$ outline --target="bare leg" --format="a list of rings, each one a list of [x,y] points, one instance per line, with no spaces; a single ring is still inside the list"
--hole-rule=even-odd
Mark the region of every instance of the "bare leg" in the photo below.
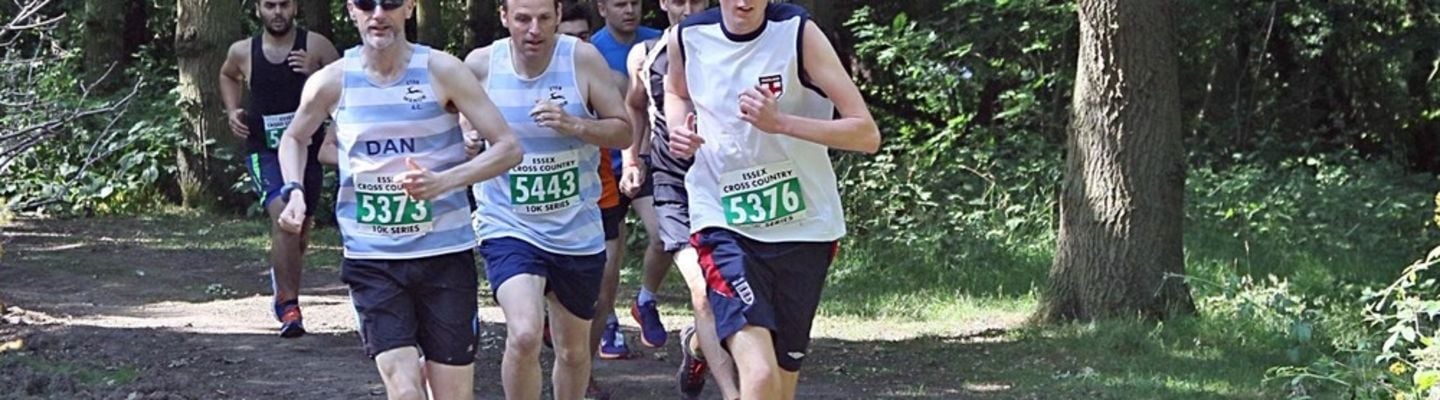
[[[579,400],[583,398],[591,375],[591,360],[594,346],[586,347],[591,322],[574,315],[567,309],[551,294],[548,298],[550,309],[549,316],[552,328],[552,337],[555,347],[555,362],[552,374],[552,382],[555,400]]]
[[[454,366],[430,362],[426,362],[427,379],[432,398],[436,400],[475,400],[474,390],[475,376],[473,363],[462,366]]]
[[[626,232],[623,222],[620,227],[620,233],[617,239],[605,241],[607,257],[601,283],[601,288],[597,297],[596,314],[590,323],[589,340],[589,348],[593,355],[597,354],[600,340],[609,317],[614,312],[616,296],[618,290],[619,270],[624,254],[624,240]]]
[[[282,201],[271,201],[267,208],[267,212],[271,219],[271,243],[269,257],[272,268],[272,288],[274,292],[274,303],[279,304],[298,299],[303,267],[304,255],[308,242],[308,236],[311,224],[308,217],[299,235],[281,230],[276,222],[286,203]]]
[[[728,352],[724,350],[719,341],[713,313],[709,305],[707,294],[708,288],[699,265],[697,251],[689,246],[675,253],[675,262],[689,288],[691,301],[694,311],[697,338],[708,367],[718,386],[724,399],[739,399],[740,395],[734,362]]]
[[[426,398],[424,379],[421,369],[418,350],[414,347],[402,347],[386,351],[376,356],[375,361],[386,389],[388,400],[422,400]]]
[[[743,399],[783,399],[780,371],[777,361],[771,333],[767,328],[748,325],[728,339],[730,348],[739,350],[733,354],[740,379],[740,387]]]
[[[539,360],[544,312],[544,290],[546,279],[537,275],[522,274],[506,280],[497,291],[497,297],[507,322],[507,337],[505,351],[502,362],[502,382],[507,399],[518,400],[539,400],[541,393],[541,370]]]
[[[658,223],[658,217],[653,202],[653,196],[637,199],[632,202],[632,207],[640,219],[647,233],[648,241],[643,260],[643,277],[642,284],[644,288],[654,294],[658,294],[665,277],[669,270],[671,259],[665,251],[659,232]]]

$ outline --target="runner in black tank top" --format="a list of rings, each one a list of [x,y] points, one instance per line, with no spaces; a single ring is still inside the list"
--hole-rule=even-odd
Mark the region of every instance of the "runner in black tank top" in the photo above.
[[[250,97],[246,111],[246,122],[251,133],[246,139],[247,153],[266,152],[274,152],[278,146],[278,137],[283,131],[284,125],[265,127],[265,117],[293,114],[298,107],[302,91],[307,76],[294,71],[289,62],[271,63],[264,54],[262,33],[255,34],[251,39],[250,54],[251,66],[249,81]],[[308,32],[302,28],[296,28],[294,45],[290,51],[307,51],[307,40]],[[323,141],[323,129],[318,129],[310,147],[312,159]]]
[[[323,173],[318,155],[324,146],[324,129],[317,129],[308,152],[312,161],[307,165],[303,181],[286,185],[279,167],[277,150],[280,137],[298,109],[302,92],[308,75],[340,57],[328,39],[293,26],[297,3],[292,0],[258,0],[253,2],[263,30],[252,37],[234,42],[229,48],[226,60],[221,69],[220,88],[232,132],[245,140],[245,163],[261,205],[273,221],[277,219],[285,204],[274,199],[289,198],[287,191],[299,189],[310,203],[318,202],[322,186]],[[272,223],[270,255],[275,317],[281,322],[280,336],[288,338],[305,334],[298,299],[308,232],[290,234]],[[250,99],[242,110],[240,100],[248,88]],[[277,64],[267,57],[267,47],[272,56],[284,55]]]

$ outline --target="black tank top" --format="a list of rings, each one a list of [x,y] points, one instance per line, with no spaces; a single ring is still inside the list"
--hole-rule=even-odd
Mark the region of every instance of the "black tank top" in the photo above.
[[[250,132],[245,144],[249,152],[275,152],[278,148],[278,139],[298,108],[302,92],[307,76],[293,71],[287,60],[277,64],[271,63],[264,54],[262,32],[253,37],[251,43],[251,65],[249,103],[246,109],[246,122]],[[295,31],[295,38],[292,50],[307,50],[308,31],[297,27]],[[323,129],[317,129],[309,150],[314,154],[323,140]]]
[[[651,130],[652,134],[651,165],[654,170],[663,174],[656,174],[653,178],[658,183],[683,185],[685,174],[693,163],[692,159],[678,159],[669,154],[668,142],[669,136],[667,123],[663,115],[652,118]],[[649,85],[651,102],[663,113],[665,101],[664,78],[668,71],[669,58],[666,49],[662,48],[658,52],[655,60],[646,72]],[[643,43],[647,56],[654,51],[655,46],[666,46],[657,39],[651,39]]]

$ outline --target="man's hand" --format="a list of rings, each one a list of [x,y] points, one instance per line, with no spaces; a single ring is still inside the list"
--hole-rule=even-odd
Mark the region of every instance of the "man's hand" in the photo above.
[[[539,126],[552,129],[564,135],[574,136],[578,135],[579,125],[575,118],[567,114],[560,105],[548,100],[540,100],[530,112],[530,116]]]
[[[635,198],[644,183],[649,172],[647,167],[643,161],[637,158],[627,158],[622,169],[622,175],[618,185],[622,193],[631,198]]]
[[[244,109],[237,108],[228,112],[228,120],[231,131],[237,137],[243,139],[247,138],[250,133],[245,122],[245,113]]]
[[[439,175],[418,165],[413,159],[406,157],[406,163],[411,170],[399,174],[396,178],[407,195],[413,199],[425,201],[431,200],[448,191],[446,186]]]
[[[305,49],[291,51],[287,57],[287,61],[294,72],[308,76],[316,70],[315,66],[310,61],[310,56]]]
[[[702,144],[706,141],[696,133],[696,115],[692,112],[687,115],[686,124],[681,124],[671,125],[668,145],[670,153],[677,158],[686,159],[692,158]]]
[[[784,132],[780,114],[776,103],[778,96],[772,92],[766,87],[758,85],[741,93],[740,100],[741,119],[751,124],[758,129],[772,134]]]
[[[475,127],[467,119],[462,117],[460,120],[460,124],[463,142],[468,160],[475,157],[483,150],[483,138]]]
[[[277,222],[282,230],[294,234],[299,234],[303,229],[306,217],[307,206],[305,202],[303,192],[296,190],[291,192],[285,207],[281,213]]]

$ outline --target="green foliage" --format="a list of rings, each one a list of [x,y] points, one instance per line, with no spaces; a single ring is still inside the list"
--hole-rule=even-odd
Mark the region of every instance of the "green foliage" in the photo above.
[[[1060,97],[1071,80],[1052,58],[1022,56],[1061,51],[1046,41],[1053,32],[1069,29],[1068,6],[1051,6],[1036,2],[951,1],[945,17],[912,20],[904,10],[886,19],[868,7],[858,10],[848,24],[857,40],[855,49],[864,66],[858,73],[886,142],[877,156],[842,155],[838,168],[851,225],[859,234],[895,244],[915,245],[918,241],[947,238],[934,232],[953,232],[953,240],[968,237],[1015,238],[1049,230],[1053,208],[1052,194],[1058,178],[1060,125],[1034,100]],[[1023,21],[1013,32],[960,23],[967,20]]]
[[[60,134],[37,146],[12,164],[6,181],[0,185],[0,198],[7,198],[10,206],[19,210],[62,214],[135,212],[143,210],[163,199],[162,185],[175,171],[175,150],[184,140],[180,117],[174,106],[177,99],[173,70],[167,71],[165,63],[145,60],[138,63],[130,73],[132,77],[145,76],[150,82],[141,88],[140,101],[114,115],[102,115],[93,120],[83,120],[64,127]],[[81,82],[75,53],[70,53],[58,63],[41,67],[35,85],[42,97],[63,108],[83,109],[120,97],[123,93],[97,98],[85,98],[78,89],[87,82]],[[43,115],[18,114],[7,117],[18,119],[48,118]]]

